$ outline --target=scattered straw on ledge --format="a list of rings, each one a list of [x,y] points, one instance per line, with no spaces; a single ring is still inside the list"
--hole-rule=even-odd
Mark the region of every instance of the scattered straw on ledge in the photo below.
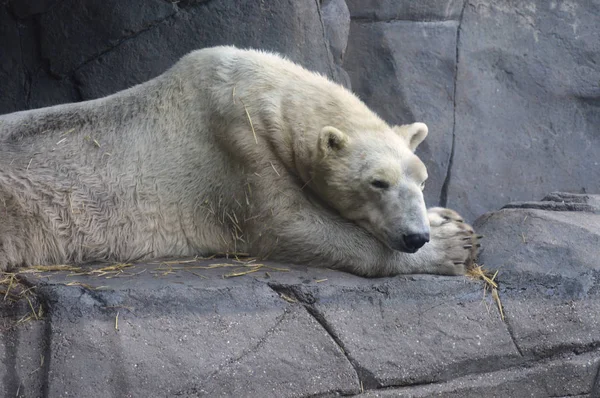
[[[492,299],[495,303],[497,307],[500,314],[502,320],[504,321],[505,317],[502,304],[498,292],[498,285],[495,279],[498,274],[498,269],[492,274],[488,271],[483,268],[483,264],[482,266],[476,265],[467,271],[467,276],[473,279],[482,280],[484,283],[483,299],[485,300],[488,291],[490,291]]]
[[[21,301],[26,302],[30,311],[24,315],[14,323],[10,323],[6,325],[0,325],[0,331],[3,330],[2,326],[6,326],[10,328],[17,325],[25,323],[32,320],[41,320],[44,314],[43,306],[37,303],[36,297],[33,291],[36,287],[27,287],[21,283],[18,277],[18,274],[13,272],[0,272],[0,292],[2,304],[9,303],[14,303],[15,304]]]
[[[202,270],[225,269],[233,268],[232,270],[221,275],[222,279],[242,276],[254,273],[261,270],[268,271],[288,272],[289,268],[282,268],[258,263],[256,258],[249,257],[248,253],[234,252],[230,253],[219,253],[209,257],[196,257],[189,259],[165,260],[148,263],[158,265],[152,270],[145,268],[138,272],[130,272],[136,269],[133,263],[117,263],[98,268],[92,267],[83,267],[60,264],[61,265],[33,266],[19,270],[19,274],[24,273],[43,274],[49,272],[68,272],[65,277],[91,276],[109,279],[114,278],[132,277],[148,271],[152,275],[162,277],[182,271],[187,272],[204,279],[209,279],[207,276],[197,272]],[[66,283],[67,286],[78,286],[93,290],[105,289],[106,286],[95,287],[89,284],[76,281]],[[221,256],[230,262],[207,264],[197,264],[203,260],[212,260]],[[3,294],[9,294],[7,289]]]

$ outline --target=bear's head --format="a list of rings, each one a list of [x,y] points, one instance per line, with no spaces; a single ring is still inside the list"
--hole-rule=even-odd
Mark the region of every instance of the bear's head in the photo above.
[[[318,162],[313,174],[314,186],[321,197],[344,217],[363,227],[391,249],[413,253],[429,241],[430,228],[422,191],[427,177],[427,171],[423,162],[414,154],[415,148],[427,137],[428,129],[424,123],[415,123],[408,125],[396,126],[385,131],[365,132],[350,135],[334,127],[327,126],[320,131],[318,143]]]

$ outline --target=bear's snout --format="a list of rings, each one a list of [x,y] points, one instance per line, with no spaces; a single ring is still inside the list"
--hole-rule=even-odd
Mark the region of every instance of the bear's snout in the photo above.
[[[408,234],[402,235],[400,242],[395,242],[393,249],[409,253],[415,253],[421,248],[429,241],[429,231],[424,233]]]
[[[418,250],[431,239],[429,233],[418,233],[416,234],[410,234],[404,236],[404,242],[407,248],[412,249]]]

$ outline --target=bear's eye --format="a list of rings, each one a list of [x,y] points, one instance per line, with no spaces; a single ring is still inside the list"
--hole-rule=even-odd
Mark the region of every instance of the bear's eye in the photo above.
[[[371,183],[372,186],[378,189],[388,189],[390,185],[388,182],[381,180],[373,180]]]

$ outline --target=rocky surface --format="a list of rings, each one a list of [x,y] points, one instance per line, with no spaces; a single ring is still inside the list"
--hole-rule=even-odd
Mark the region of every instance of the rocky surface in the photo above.
[[[504,0],[386,1],[347,0],[351,16],[350,38],[344,65],[350,75],[353,89],[374,109],[393,122],[423,120],[430,126],[430,138],[418,152],[426,162],[431,175],[426,197],[429,204],[439,203],[456,209],[469,221],[508,202],[534,200],[550,190],[562,190],[574,192],[597,192],[600,179],[600,137],[598,133],[600,94],[600,33],[597,28],[600,6],[598,2],[535,1],[519,2]]]
[[[456,94],[456,131],[455,154],[448,194],[448,203],[471,219],[489,210],[515,200],[535,200],[551,190],[598,193],[600,177],[600,33],[598,26],[600,2],[537,1],[519,2],[469,0],[465,9],[460,28]]]
[[[159,0],[123,2],[116,0],[72,0],[59,2],[46,0],[10,0],[0,5],[0,48],[3,55],[0,60],[0,114],[9,112],[95,98],[113,93],[152,78],[163,72],[185,54],[193,50],[209,46],[231,44],[243,47],[257,47],[281,52],[293,60],[347,85],[346,76],[333,61],[319,3],[313,0],[293,0],[260,2],[173,1]],[[344,26],[328,30],[332,35]]]
[[[491,235],[493,239],[487,239],[486,246],[480,261],[490,268],[499,270],[501,276],[503,301],[506,311],[510,316],[506,319],[520,352],[527,357],[537,357],[560,351],[583,351],[596,348],[600,343],[600,201],[600,195],[578,195],[557,193],[549,195],[541,202],[518,203],[512,204],[497,212],[487,214],[478,219],[475,228],[481,233]]]
[[[219,259],[142,264],[107,270],[103,265],[77,270],[54,272],[21,271],[17,279],[32,289],[32,307],[44,306],[43,320],[26,322],[14,327],[9,324],[27,315],[31,307],[24,301],[2,307],[4,331],[0,347],[0,373],[5,396],[96,396],[100,397],[185,396],[321,396],[344,395],[425,397],[439,395],[451,397],[596,396],[600,393],[600,262],[600,196],[555,193],[540,202],[516,203],[479,218],[475,227],[485,234],[486,245],[480,259],[490,271],[498,270],[499,293],[505,319],[480,281],[467,278],[421,275],[368,279],[334,271],[268,263],[262,265]]]

